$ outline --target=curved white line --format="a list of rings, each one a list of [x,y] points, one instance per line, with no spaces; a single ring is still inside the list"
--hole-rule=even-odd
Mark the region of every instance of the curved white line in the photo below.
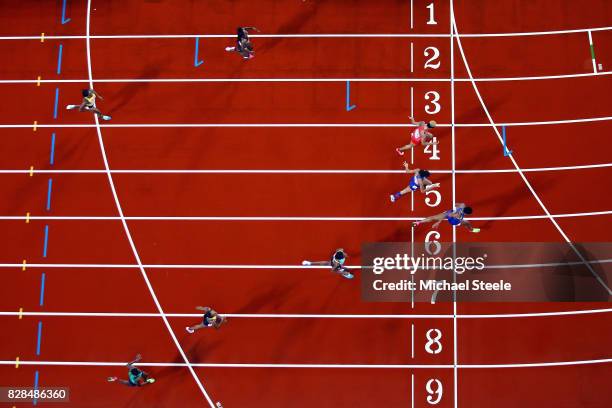
[[[411,128],[415,125],[404,123],[181,123],[177,124],[163,123],[153,123],[129,124],[102,124],[98,126],[101,128]],[[495,123],[494,126],[504,126],[508,127],[517,126],[533,126],[596,122],[612,120],[612,116],[599,117],[548,121],[526,122],[509,122]],[[37,128],[93,128],[97,125],[81,124],[37,124]],[[463,127],[467,128],[476,127],[490,127],[492,123],[456,123],[454,127]],[[32,129],[34,124],[1,124],[0,128],[23,128]],[[439,123],[437,127],[452,127],[447,123]]]
[[[254,363],[192,363],[191,366],[196,367],[225,368],[297,368],[306,369],[310,368],[323,369],[452,369],[456,366],[449,364],[334,364],[276,364]],[[457,364],[456,368],[465,369],[519,368],[527,368],[584,365],[612,363],[612,358],[601,359],[532,363],[496,364]],[[25,366],[125,366],[125,362],[56,361],[19,361],[19,364]],[[190,367],[183,363],[171,363],[141,362],[136,365],[143,367]],[[15,360],[1,360],[0,365],[15,365]]]
[[[114,169],[109,171],[113,174],[405,174],[404,170],[359,170],[337,169],[339,170],[325,169],[295,170],[293,169],[221,169],[215,170],[201,169]],[[75,170],[48,169],[16,170],[15,169],[5,170],[0,169],[0,174],[106,174],[106,170],[95,170],[91,169]],[[612,167],[612,163],[601,163],[599,164],[534,168],[523,168],[522,172],[539,172],[602,168]],[[513,173],[518,171],[514,168],[512,169],[489,169],[455,170],[455,174],[480,174]],[[453,170],[437,169],[430,170],[432,174],[450,174]]]
[[[261,318],[265,319],[269,318],[286,319],[326,319],[452,319],[456,315],[450,314],[418,314],[414,315],[406,314],[397,314],[393,315],[383,314],[282,314],[245,314],[223,313],[223,316],[234,318]],[[510,318],[551,317],[612,313],[612,308],[605,309],[588,309],[554,312],[526,313],[502,314],[457,314],[456,317],[463,319],[487,319]],[[65,317],[125,317],[129,318],[136,317],[161,317],[160,313],[115,313],[93,312],[0,312],[0,316]],[[176,318],[201,318],[202,314],[180,313],[165,313],[165,317]]]
[[[121,222],[135,259],[138,265],[149,292],[176,347],[196,383],[208,402],[211,408],[215,408],[214,404],[194,370],[173,331],[168,320],[164,315],[163,309],[158,299],[141,261],[139,254],[135,245],[130,231],[124,216],[121,204],[120,204],[107,158],[98,117],[94,115],[99,144],[109,183]],[[87,62],[89,81],[89,87],[94,90],[94,85],[92,71],[92,65],[90,39],[91,0],[87,0],[87,7],[86,32],[86,42]]]
[[[546,213],[547,217],[555,227],[563,238],[574,251],[579,258],[583,261],[592,274],[603,287],[607,290],[608,294],[612,295],[612,291],[603,280],[599,274],[595,271],[578,250],[556,221],[542,201],[520,168],[512,153],[508,156],[524,182],[541,208]],[[479,101],[501,145],[504,145],[502,137],[477,87],[476,82],[472,81],[472,86]],[[473,79],[473,76],[461,43],[461,39],[457,37],[457,42],[463,62],[469,77]],[[453,25],[455,34],[459,35],[456,21],[451,12],[452,25]]]
[[[143,216],[31,216],[0,216],[0,220],[30,220],[81,221],[85,220],[92,221],[112,221],[117,220],[140,221],[415,221],[423,219],[423,217],[333,217],[283,216],[263,216],[261,217],[253,216]],[[612,210],[608,211],[577,213],[555,214],[525,216],[474,217],[466,217],[466,220],[475,221],[495,221],[539,219],[585,217],[590,216],[608,215],[612,214]]]
[[[404,78],[122,78],[96,79],[96,83],[214,83],[241,83],[245,82],[252,83],[274,83],[295,82],[314,83],[339,82],[344,83],[348,81],[353,82],[448,82],[452,82],[447,78],[409,78]],[[551,75],[539,76],[509,77],[491,77],[475,78],[474,81],[479,82],[496,82],[542,80],[559,79],[578,78],[611,75],[612,71],[600,71],[587,73]],[[43,84],[74,83],[86,83],[89,81],[84,79],[14,80],[8,80],[0,80],[0,84],[28,84],[39,83]],[[470,78],[454,78],[454,82],[471,82]]]
[[[314,34],[253,34],[249,36],[252,38],[448,38],[451,34],[403,34],[399,33],[379,34],[361,34],[357,33],[335,34]],[[592,27],[594,28],[560,30],[531,32],[482,33],[461,34],[460,37],[473,38],[498,37],[510,37],[550,35],[578,33],[601,31],[606,31],[612,29],[612,27]],[[123,35],[97,35],[89,37],[96,40],[103,39],[172,39],[183,38],[235,38],[236,34],[154,34],[132,35],[127,34]],[[0,36],[0,40],[41,40],[41,35],[36,36]],[[44,36],[45,40],[60,40],[85,39],[87,36],[78,36],[64,35],[52,36]]]

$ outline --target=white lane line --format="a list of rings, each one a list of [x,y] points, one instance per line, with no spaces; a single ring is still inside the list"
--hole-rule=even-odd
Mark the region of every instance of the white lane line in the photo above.
[[[454,73],[454,32],[453,28],[454,12],[453,0],[449,0],[450,18],[449,17],[450,45],[450,63],[451,67],[450,71],[451,85],[451,141],[452,147],[451,151],[452,165],[451,163],[452,185],[452,205],[454,209],[457,203],[456,198],[456,166],[455,123],[455,96]],[[458,363],[458,342],[457,299],[457,290],[452,290],[453,300],[453,403],[455,408],[458,408]],[[456,245],[457,239],[456,230],[456,226],[452,226],[453,260],[454,266],[456,255]],[[457,282],[457,275],[453,267],[453,283]]]
[[[459,319],[489,319],[512,318],[553,317],[585,315],[607,313],[612,313],[612,308],[606,308],[604,309],[589,309],[553,312],[525,313],[487,314],[468,314],[464,315],[458,314],[418,314],[414,315],[408,314],[369,314],[365,315],[361,314],[245,314],[223,313],[223,316],[234,318],[261,318],[266,319],[270,318],[283,319],[397,319],[452,319],[456,316]],[[110,313],[98,312],[31,312],[24,311],[20,312],[0,312],[0,316],[51,317],[111,317],[132,318],[136,317],[151,318],[158,318],[162,315],[158,313],[120,313],[114,312]],[[182,313],[165,313],[164,316],[172,318],[201,318],[202,314]]]
[[[184,363],[139,362],[137,365],[143,367],[205,367],[228,368],[300,368],[304,369],[308,368],[321,369],[454,369],[453,364],[417,364],[413,365],[409,364],[280,364],[252,363],[192,363],[188,365]],[[518,368],[526,368],[583,365],[612,363],[612,358],[570,361],[530,363],[502,364],[460,364],[457,368],[464,369]],[[112,366],[125,366],[125,362],[102,362],[80,361],[20,361],[20,364],[26,366],[99,366],[107,367]],[[1,360],[0,365],[15,365],[15,360]]]
[[[328,266],[277,265],[237,264],[227,265],[229,264],[145,264],[141,266],[147,269],[234,269],[257,270],[301,270],[313,269],[329,270]],[[94,264],[82,263],[78,264],[68,263],[28,263],[27,268],[67,268],[79,269],[83,268],[92,269],[139,269],[141,265],[135,264]],[[523,269],[585,265],[584,261],[576,261],[574,262],[534,263],[524,264],[486,265],[483,270],[492,269]],[[22,268],[24,263],[0,263],[0,268]],[[610,259],[602,259],[587,261],[588,264],[607,264],[612,263],[612,258]],[[362,269],[361,265],[354,265],[353,268],[358,269]],[[426,266],[420,269],[428,269]]]
[[[324,217],[320,216],[316,217],[298,216],[264,216],[260,217],[254,216],[144,216],[48,216],[24,215],[22,216],[0,216],[0,221],[18,220],[19,221],[28,219],[31,221],[43,220],[62,221],[114,221],[118,220],[135,221],[340,221],[338,222],[346,221],[350,222],[355,221],[415,221],[420,220],[424,217]],[[603,211],[579,213],[553,214],[522,216],[473,217],[466,217],[466,220],[475,221],[500,221],[567,218],[607,215],[612,214],[612,210],[608,211]]]
[[[410,29],[412,30],[414,27],[414,0],[410,0]]]
[[[118,78],[96,79],[96,83],[200,83],[275,83],[294,82],[315,83],[338,82],[345,83],[346,81],[355,82],[424,82],[428,83],[433,82],[450,82],[449,78],[414,78],[409,77],[405,78]],[[603,72],[587,73],[565,74],[539,76],[475,78],[475,82],[499,82],[541,80],[579,78],[607,75],[611,75],[612,71],[601,71]],[[0,84],[35,84],[82,83],[87,83],[88,79],[49,79],[45,80],[31,79],[2,79]],[[455,82],[471,82],[470,78],[455,78]],[[411,43],[411,72],[414,71],[413,62],[413,48]]]
[[[411,128],[415,126],[407,123],[177,123],[173,124],[169,123],[126,123],[122,124],[99,124],[100,128],[215,128]],[[606,116],[604,117],[599,117],[531,122],[505,122],[492,124],[495,126],[530,126],[551,125],[595,122],[612,120],[612,116]],[[97,125],[85,124],[37,124],[37,128],[95,128]],[[491,127],[492,123],[456,123],[454,127],[463,127],[467,128],[478,127]],[[32,129],[33,124],[1,124],[0,129],[14,129],[21,128]],[[450,124],[444,123],[438,123],[437,127],[450,127]]]
[[[254,34],[249,36],[252,38],[446,38],[450,36],[449,34],[413,34],[391,33],[366,34],[362,33],[328,34],[313,34]],[[90,40],[111,39],[160,39],[211,38],[228,38],[233,39],[237,36],[234,34],[143,34],[139,35],[121,34],[115,35],[94,35],[90,36]],[[472,38],[501,37],[512,37],[567,34],[576,33],[583,33],[587,31],[603,31],[612,30],[611,26],[577,29],[528,32],[484,33],[472,33],[459,35],[459,37]],[[86,39],[86,36],[74,35],[52,35],[50,36],[44,36],[45,40],[71,40]],[[33,35],[31,36],[0,36],[0,40],[40,40],[41,35]]]
[[[578,249],[576,248],[544,204],[520,168],[514,156],[510,153],[509,158],[535,199],[546,214],[548,218],[568,244],[580,259],[584,262],[586,266],[601,285],[605,288],[609,295],[612,295],[612,290],[601,277],[586,260]],[[475,82],[471,82],[476,95],[500,143],[504,145],[503,140],[481,95]],[[471,79],[473,76],[461,43],[461,39],[457,38],[458,46],[468,75]],[[454,32],[458,35],[458,28],[456,22],[453,17],[453,22]]]
[[[99,124],[98,116],[94,115],[97,134],[102,157],[108,180],[121,222],[135,259],[138,265],[151,297],[155,304],[167,329],[169,334],[188,369],[191,373],[194,380],[208,402],[211,408],[215,408],[215,405],[194,370],[173,331],[168,320],[164,315],[163,309],[158,299],[141,261],[139,254],[126,221],[124,215],[116,190],[107,157],[101,130]],[[94,85],[92,71],[92,65],[90,40],[91,14],[91,0],[87,0],[86,38],[87,64],[89,80],[89,87],[94,90]]]
[[[221,169],[217,170],[203,169],[110,169],[111,174],[405,174],[404,170],[378,170],[368,169],[356,170],[340,169],[336,170],[328,169],[312,169],[308,170],[280,169]],[[106,170],[84,169],[80,170],[70,169],[66,170],[58,169],[26,169],[20,170],[12,169],[0,170],[0,174],[106,174]],[[565,171],[569,170],[603,168],[612,167],[612,163],[601,163],[599,164],[553,167],[529,168],[520,169],[524,172],[532,172]],[[489,169],[455,170],[455,174],[475,174],[514,173],[518,171],[514,168],[510,169]],[[451,174],[453,170],[443,169],[431,169],[430,172],[434,174]]]

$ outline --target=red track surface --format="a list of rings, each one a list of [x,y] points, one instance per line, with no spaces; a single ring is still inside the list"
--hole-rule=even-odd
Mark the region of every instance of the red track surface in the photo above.
[[[457,304],[455,320],[452,303],[362,303],[359,283],[346,281],[320,269],[297,269],[302,259],[324,258],[332,248],[345,247],[355,265],[361,262],[361,243],[410,241],[409,220],[358,220],[367,217],[397,218],[424,217],[452,206],[454,182],[457,201],[472,204],[481,234],[457,230],[457,242],[564,241],[550,219],[493,219],[546,215],[517,172],[468,173],[464,170],[515,170],[502,148],[476,95],[455,40],[452,71],[450,38],[285,38],[255,38],[257,59],[245,62],[223,50],[231,38],[201,38],[202,67],[193,67],[194,38],[90,39],[93,82],[105,99],[98,105],[114,119],[100,127],[110,170],[245,170],[240,174],[114,173],[112,178],[125,217],[354,217],[343,221],[307,220],[128,220],[127,225],[158,300],[166,314],[188,314],[200,303],[229,314],[400,315],[404,318],[234,317],[221,331],[184,332],[194,317],[169,316],[169,324],[191,364],[253,364],[257,366],[194,366],[195,372],[213,401],[222,401],[224,407],[428,407],[427,381],[436,378],[444,385],[440,407],[609,407],[612,403],[610,350],[612,322],[610,303]],[[26,312],[158,313],[120,220],[5,219],[11,216],[80,216],[119,217],[91,115],[64,111],[63,105],[79,102],[79,92],[89,81],[85,38],[0,40],[0,80],[75,79],[83,83],[0,83],[0,125],[52,125],[37,129],[0,126],[0,265],[0,313],[4,336],[0,340],[0,386],[32,386],[36,370],[42,387],[69,386],[73,407],[204,407],[208,404],[186,366],[147,367],[158,383],[138,390],[106,383],[107,375],[125,376],[124,367],[89,366],[83,363],[124,362],[142,352],[144,363],[184,363],[161,317],[16,315],[20,307]],[[414,0],[414,28],[410,30],[410,1],[346,1],[285,0],[180,2],[92,0],[91,35],[231,34],[237,25],[256,25],[266,34],[449,34],[449,2],[435,0],[437,25],[427,25],[429,1]],[[593,74],[587,31],[550,35],[460,38],[467,60],[476,79],[568,75],[558,79],[476,82],[494,123],[559,121],[610,117],[611,76]],[[575,30],[612,26],[612,5],[605,1],[456,1],[454,8],[460,34]],[[509,145],[522,169],[610,164],[610,120],[508,127]],[[313,127],[308,124],[405,124],[412,108],[417,119],[427,117],[447,126],[452,120],[451,91],[454,87],[455,176],[453,169],[453,133],[448,126],[438,128],[440,161],[415,151],[415,164],[429,168],[441,184],[442,203],[432,210],[418,194],[412,211],[408,198],[392,206],[387,195],[406,183],[406,175],[367,171],[399,170],[402,162],[392,150],[406,141],[409,129],[400,127]],[[605,212],[612,208],[611,167],[526,172],[525,176],[552,215]],[[61,24],[61,1],[48,2],[13,0],[0,2],[0,36],[86,35],[87,0],[68,0],[69,24]],[[558,217],[558,225],[573,242],[609,242],[612,214]],[[241,78],[295,79],[336,78],[337,82],[97,82],[98,79],[148,79]],[[592,32],[597,62],[606,73],[612,66],[612,30]],[[407,78],[445,79],[427,82],[352,82],[351,99],[359,108],[345,112],[345,79]],[[443,350],[435,356],[424,351],[427,330],[434,328],[441,330]],[[431,45],[439,49],[441,66],[438,70],[423,69],[423,51]],[[438,91],[442,108],[436,115],[426,115],[424,96],[427,91]],[[195,124],[305,124],[300,127],[199,127]],[[546,316],[487,318],[468,315],[551,312]],[[97,170],[93,172],[26,174],[31,165],[36,170]],[[121,127],[130,124],[189,124],[193,127]],[[601,313],[554,315],[558,311],[608,309]],[[56,74],[58,43],[64,44],[61,75]],[[56,133],[54,164],[49,163],[50,134]],[[43,305],[38,304],[42,272],[47,276]],[[36,354],[37,322],[43,323],[40,354]],[[58,118],[52,115],[56,86],[60,90]],[[451,228],[443,225],[440,241],[453,241]],[[52,208],[46,209],[49,178],[53,180]],[[44,226],[50,230],[46,257],[43,253]],[[423,242],[428,229],[418,228],[414,240]],[[351,170],[363,172],[315,173],[307,170]],[[410,73],[410,44],[414,47],[414,72]],[[188,269],[167,265],[210,265]],[[277,170],[271,175],[248,170]],[[247,268],[254,265],[293,268]]]

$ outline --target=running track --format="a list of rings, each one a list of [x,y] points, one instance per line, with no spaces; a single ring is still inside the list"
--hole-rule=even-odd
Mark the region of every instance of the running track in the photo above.
[[[607,242],[612,221],[609,96],[612,86],[612,6],[604,1],[573,2],[467,1],[434,1],[436,25],[429,24],[428,1],[221,1],[193,2],[68,0],[64,17],[61,2],[7,1],[0,3],[0,106],[0,222],[3,234],[0,249],[0,320],[5,334],[0,341],[0,385],[32,386],[36,372],[41,386],[69,386],[72,407],[211,406],[220,400],[224,407],[427,407],[438,395],[427,391],[428,380],[437,379],[443,387],[439,407],[608,407],[612,401],[609,380],[612,373],[610,302],[545,304],[363,303],[358,282],[343,281],[323,269],[303,269],[300,260],[324,258],[332,248],[344,246],[357,266],[361,242],[411,241],[410,219],[419,219],[463,201],[473,206],[480,235],[441,227],[440,242],[564,242]],[[439,161],[417,150],[414,164],[428,167],[440,183],[441,203],[430,209],[419,195],[392,206],[386,196],[407,182],[393,148],[407,140],[409,114],[438,120]],[[107,384],[105,377],[125,374],[120,366],[139,352],[158,383],[138,391]],[[63,105],[78,102],[80,89],[91,84],[106,98],[98,106],[113,116],[112,122],[95,123],[90,115],[64,111]],[[236,26],[248,24],[263,30],[254,39],[258,57],[246,63],[224,52]],[[193,306],[206,303],[232,318],[222,331],[187,335],[183,328],[198,319]],[[425,352],[426,332],[434,327],[442,332],[442,352],[434,355]],[[423,69],[426,47],[436,47],[440,53],[438,69]],[[505,124],[513,159],[503,156],[497,132]],[[427,116],[425,94],[436,91],[441,111]],[[345,110],[346,81],[350,79],[352,111]],[[194,38],[198,36],[201,65],[194,68]],[[413,240],[423,242],[427,229],[418,228]]]

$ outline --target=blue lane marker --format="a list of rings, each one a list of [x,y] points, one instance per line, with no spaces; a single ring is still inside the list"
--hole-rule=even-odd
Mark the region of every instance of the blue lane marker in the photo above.
[[[49,178],[48,183],[48,188],[47,199],[46,210],[49,211],[50,211],[51,205],[51,200],[52,184],[52,180],[53,179]]]
[[[347,81],[346,84],[346,111],[350,111],[356,108],[356,105],[350,105],[350,81]]]
[[[63,44],[60,44],[59,46],[59,50],[57,66],[57,74],[60,75],[61,73],[61,67],[63,48]]]
[[[45,281],[45,273],[43,272],[41,276],[41,281],[40,300],[40,306],[42,307],[44,303],[44,299]]]
[[[64,24],[68,23],[71,19],[70,18],[66,18],[66,6],[67,0],[63,0],[62,11],[62,16],[61,23]]]
[[[55,140],[56,136],[55,133],[52,133],[51,143],[50,160],[50,165],[53,165],[54,163],[54,158],[55,144]]]
[[[37,369],[35,372],[34,385],[34,390],[38,390],[39,377],[39,373]],[[37,400],[36,397],[33,401],[33,405],[35,405],[37,404]]]
[[[198,55],[199,57],[199,39],[197,36],[195,39],[195,46],[194,63],[194,67],[197,67],[203,64],[203,60],[199,60]]]
[[[57,119],[58,111],[59,93],[59,88],[56,88],[55,94],[54,111],[53,118],[56,119]]]
[[[43,257],[47,257],[48,240],[49,234],[49,226],[45,224],[44,246],[43,251]]]
[[[504,126],[502,126],[502,130],[503,148],[503,152],[505,157],[507,157],[511,155],[512,154],[512,150],[508,150],[506,143],[506,127]]]
[[[37,347],[36,345],[36,355],[40,355],[41,342],[42,332],[42,321],[39,321],[38,324]]]

